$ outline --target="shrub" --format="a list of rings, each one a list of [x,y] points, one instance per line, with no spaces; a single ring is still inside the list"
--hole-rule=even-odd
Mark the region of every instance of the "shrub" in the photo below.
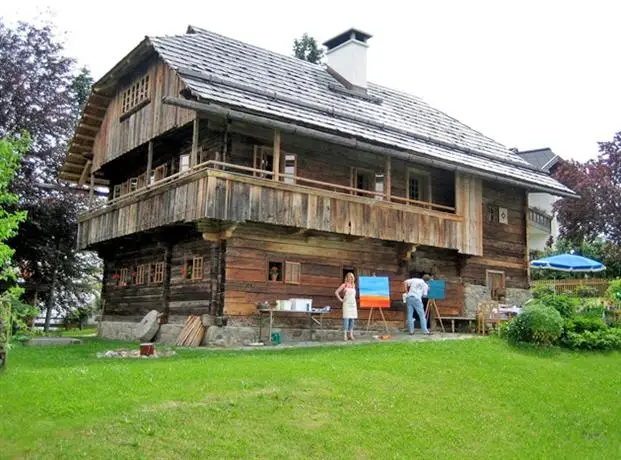
[[[583,307],[579,309],[579,314],[582,316],[594,318],[603,318],[605,314],[605,310],[606,310],[604,306],[596,303],[597,304],[587,304],[583,306]]]
[[[580,333],[568,331],[562,340],[562,345],[571,349],[578,350],[606,350],[621,349],[621,329],[607,329],[592,331],[586,330]]]
[[[617,279],[611,281],[605,295],[606,299],[616,305],[621,307],[621,279]]]
[[[538,299],[542,297],[554,295],[555,291],[553,287],[549,285],[539,285],[532,289],[532,294],[534,299]]]
[[[507,331],[507,337],[510,342],[515,344],[520,343],[533,343],[539,346],[548,346],[556,343],[561,335],[563,328],[563,320],[559,312],[554,308],[542,305],[534,305],[528,307],[519,315],[510,322]]]
[[[575,309],[576,300],[564,295],[543,295],[535,300],[530,306],[543,306],[552,307],[560,313],[562,317],[567,318],[572,317],[575,313]]]
[[[587,298],[598,297],[598,291],[595,287],[583,285],[581,286],[580,286],[574,291],[574,295],[581,298]]]
[[[608,330],[607,326],[600,318],[580,316],[576,316],[576,317],[565,319],[563,327],[565,332],[570,332],[581,333],[587,331],[596,332],[594,331]]]

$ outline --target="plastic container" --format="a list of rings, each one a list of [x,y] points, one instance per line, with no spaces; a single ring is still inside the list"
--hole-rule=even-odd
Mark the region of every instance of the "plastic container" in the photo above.
[[[304,312],[306,312],[312,311],[312,299],[295,298],[291,299],[290,298],[292,312],[293,311]]]

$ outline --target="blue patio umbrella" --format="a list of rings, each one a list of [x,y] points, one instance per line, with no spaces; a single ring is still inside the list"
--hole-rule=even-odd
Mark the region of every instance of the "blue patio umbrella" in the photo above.
[[[602,263],[588,258],[571,253],[572,254],[562,254],[543,258],[536,260],[530,262],[530,266],[534,268],[539,268],[570,272],[597,272],[605,270],[607,268]]]

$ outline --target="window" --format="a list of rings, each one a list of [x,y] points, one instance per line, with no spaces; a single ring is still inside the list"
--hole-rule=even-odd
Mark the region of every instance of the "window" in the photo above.
[[[375,176],[375,191],[379,194],[374,197],[377,199],[383,199],[384,189],[384,174],[382,173],[376,173]]]
[[[135,285],[140,285],[145,284],[146,279],[146,275],[148,271],[148,265],[144,264],[142,264],[137,266],[136,276],[136,280]]]
[[[184,172],[190,169],[190,154],[185,154],[180,156],[179,161],[179,172]]]
[[[353,273],[355,278],[357,279],[357,271],[356,269],[352,267],[348,267],[344,266],[342,269],[342,280],[343,282],[345,278],[348,273]]]
[[[297,173],[297,155],[293,154],[285,154],[284,174],[290,176],[295,176]],[[288,184],[295,184],[295,177],[287,177],[285,176],[283,180]]]
[[[129,272],[129,269],[126,267],[124,267],[120,269],[120,273],[119,286],[127,286],[131,280]]]
[[[486,207],[486,221],[489,223],[498,223],[499,221],[499,216],[498,207],[491,204],[487,204]]]
[[[117,198],[121,196],[121,185],[119,184],[117,185],[115,185],[113,189],[113,199]]]
[[[288,284],[300,284],[301,280],[301,264],[296,262],[292,262],[286,261],[285,264],[285,271],[284,282]]]
[[[503,271],[487,270],[486,273],[487,281],[487,285],[490,292],[491,299],[497,301],[502,299],[500,298],[505,296],[505,274]]]
[[[407,190],[406,191],[408,200],[422,201],[431,202],[431,182],[429,172],[421,171],[414,169],[408,169],[406,181]]]
[[[129,193],[129,181],[127,181],[121,184],[121,191],[120,195],[127,195],[125,194]]]
[[[351,167],[351,186],[357,189],[376,192],[383,195],[384,191],[384,173],[377,173],[369,170]],[[368,197],[373,195],[372,194],[360,192],[355,192],[360,196]],[[381,195],[376,195],[376,199],[382,199]]]
[[[121,112],[123,116],[134,110],[137,110],[149,101],[150,95],[150,79],[149,75],[145,75],[134,83],[121,94]]]
[[[140,189],[145,187],[146,185],[146,177],[147,179],[146,172],[137,177],[137,189]]]
[[[150,277],[149,282],[152,283],[159,283],[163,282],[163,278],[164,264],[163,262],[158,262],[160,263],[151,264],[150,269]]]
[[[155,168],[153,172],[153,176],[152,183],[155,182],[159,181],[165,178],[167,174],[167,166],[168,165],[164,164]]]
[[[203,257],[194,257],[192,263],[192,268],[191,279],[194,280],[201,280],[203,277]]]
[[[131,178],[129,181],[129,191],[132,192],[136,191],[138,188],[138,178]]]
[[[282,262],[276,262],[270,261],[268,264],[268,281],[278,282],[282,281],[282,270],[283,266]]]
[[[254,149],[253,168],[257,170],[260,170],[272,172],[273,170],[273,151],[270,147],[258,146],[255,145]],[[272,177],[272,174],[266,174],[258,172],[254,172],[255,176],[264,178],[268,178]]]

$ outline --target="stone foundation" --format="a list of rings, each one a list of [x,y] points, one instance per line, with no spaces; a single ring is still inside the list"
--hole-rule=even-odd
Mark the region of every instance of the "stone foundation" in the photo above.
[[[466,284],[464,287],[464,316],[469,317],[474,317],[476,313],[476,309],[479,303],[483,301],[487,301],[491,300],[489,289],[485,286],[470,284]],[[528,289],[509,288],[505,289],[507,298],[506,301],[508,305],[521,305],[523,306],[528,299],[532,298],[532,294]]]
[[[134,333],[135,327],[137,323],[133,322],[117,321],[101,321],[98,327],[98,336],[105,339],[127,341],[138,341]]]
[[[206,326],[205,336],[201,345],[205,346],[226,348],[242,346],[259,341],[259,330],[254,319],[246,317],[241,318],[229,318],[227,326],[221,327],[215,326],[210,318],[203,318],[203,322]],[[287,343],[316,340],[339,340],[343,339],[342,321],[337,319],[324,320],[324,329],[314,329],[312,338],[308,327],[274,327],[272,332],[280,333],[282,343]],[[99,328],[99,337],[108,339],[137,342],[134,331],[137,323],[128,321],[102,321]],[[184,321],[161,325],[154,342],[163,344],[174,345],[184,326]],[[361,320],[356,325],[355,336],[363,337],[384,334],[385,330],[382,323],[372,323],[369,332],[365,331],[367,323]],[[387,322],[389,333],[394,334],[402,329],[401,322]],[[262,341],[269,341],[268,322],[265,318],[262,333]]]

